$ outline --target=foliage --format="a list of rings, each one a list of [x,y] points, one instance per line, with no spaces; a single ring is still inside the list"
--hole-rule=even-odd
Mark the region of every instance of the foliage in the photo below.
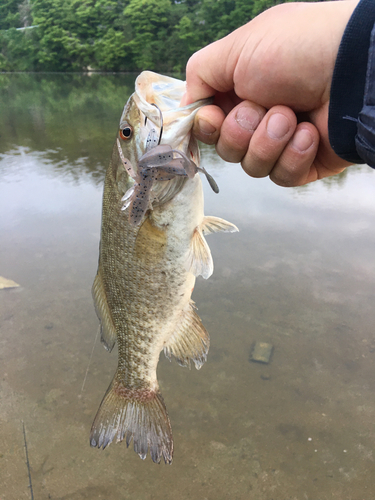
[[[17,28],[20,27],[20,17],[18,8],[19,0],[0,0],[0,30],[6,30],[13,27]]]
[[[222,37],[248,21],[263,10],[277,4],[280,0],[22,0],[0,0],[0,71],[83,71],[90,70],[113,71],[138,71],[144,69],[156,69],[160,71],[182,71],[191,54],[202,47]]]

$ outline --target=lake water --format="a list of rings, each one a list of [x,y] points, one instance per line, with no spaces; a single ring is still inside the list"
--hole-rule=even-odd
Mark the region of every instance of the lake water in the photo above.
[[[240,233],[208,236],[215,263],[214,275],[208,280],[198,279],[193,297],[212,340],[207,362],[199,372],[182,368],[160,356],[158,376],[174,432],[175,452],[172,466],[154,464],[149,457],[143,462],[125,443],[113,444],[103,451],[89,447],[89,432],[95,413],[115,370],[117,353],[108,354],[95,339],[98,324],[91,297],[91,287],[97,265],[103,180],[123,105],[134,88],[135,75],[0,75],[0,275],[15,280],[21,287],[0,292],[0,500],[31,499],[25,455],[22,421],[25,425],[34,499],[168,500],[373,500],[375,491],[375,173],[366,166],[350,168],[342,175],[301,188],[284,189],[265,179],[250,179],[238,165],[225,164],[211,148],[202,148],[202,162],[220,186],[220,195],[213,194],[204,178],[206,214],[223,217],[239,226]],[[248,361],[254,341],[273,344],[271,363],[265,365]]]

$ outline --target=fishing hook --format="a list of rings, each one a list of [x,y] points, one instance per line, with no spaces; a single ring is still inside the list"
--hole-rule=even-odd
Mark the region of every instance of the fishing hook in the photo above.
[[[158,109],[160,116],[160,132],[159,137],[158,144],[159,146],[161,141],[163,130],[163,117],[162,112],[158,106],[154,103],[150,103]],[[147,117],[146,115],[144,125],[146,125],[147,121]]]

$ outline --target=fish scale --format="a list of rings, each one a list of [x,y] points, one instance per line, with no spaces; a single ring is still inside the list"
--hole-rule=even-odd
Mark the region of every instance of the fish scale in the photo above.
[[[181,366],[190,366],[191,360],[198,370],[206,360],[210,341],[192,302],[191,293],[198,275],[208,278],[214,269],[211,254],[203,234],[220,231],[229,232],[238,231],[234,225],[216,217],[205,217],[203,211],[203,193],[197,165],[193,171],[188,156],[199,162],[199,152],[195,141],[190,136],[195,113],[207,100],[179,109],[177,100],[170,111],[164,107],[166,102],[173,103],[172,99],[163,100],[163,134],[169,138],[169,145],[155,146],[155,156],[149,140],[149,127],[155,127],[155,107],[151,101],[154,82],[165,82],[157,88],[181,97],[184,87],[183,82],[146,71],[137,78],[136,91],[128,100],[120,121],[120,130],[126,129],[127,134],[118,134],[114,146],[104,185],[101,235],[98,270],[93,286],[94,303],[101,325],[101,340],[109,352],[118,341],[118,366],[113,379],[102,401],[93,423],[90,438],[90,446],[104,448],[114,441],[126,441],[127,447],[133,440],[134,450],[144,460],[149,451],[153,461],[171,463],[173,455],[173,439],[170,421],[157,379],[156,371],[160,353],[163,349],[168,359],[174,357]],[[146,160],[153,162],[159,152],[171,149],[184,159],[175,177],[172,170],[175,166],[173,155],[162,163],[169,176],[158,175],[158,167],[153,164],[153,182],[145,187],[149,207],[138,212],[135,221],[131,203],[124,206],[124,200],[137,195],[138,190],[129,191],[141,178],[138,168],[144,169]],[[189,170],[184,177],[181,169],[184,165]],[[176,131],[174,140],[171,128]],[[141,168],[138,161],[144,158]]]

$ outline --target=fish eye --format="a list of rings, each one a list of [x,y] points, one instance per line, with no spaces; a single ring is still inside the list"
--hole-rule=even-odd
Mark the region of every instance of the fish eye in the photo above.
[[[133,131],[132,127],[128,125],[121,129],[120,128],[119,134],[122,140],[126,141],[130,139],[132,135]]]

